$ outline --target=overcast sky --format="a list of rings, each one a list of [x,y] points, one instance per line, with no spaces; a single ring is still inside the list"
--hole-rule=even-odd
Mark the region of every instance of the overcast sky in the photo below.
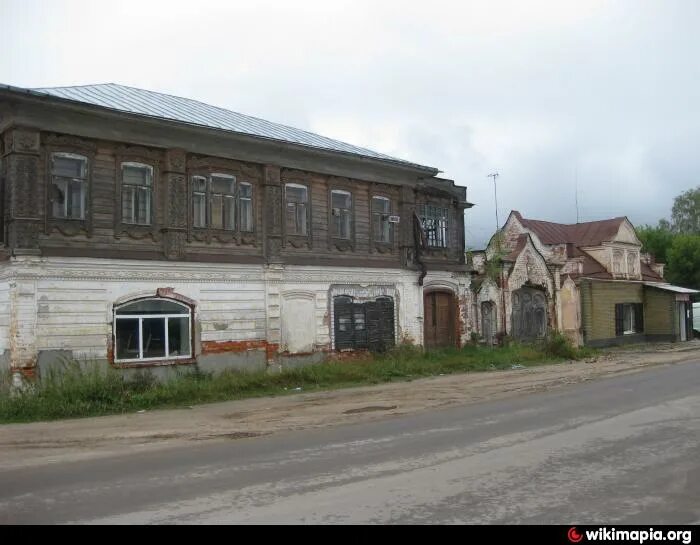
[[[627,215],[635,224],[652,223],[669,214],[674,195],[700,184],[700,1],[563,1],[386,1],[378,0],[272,1],[142,0],[136,1],[0,0],[1,47],[0,82],[27,88],[113,82],[179,95],[305,129],[436,168],[468,189],[468,198],[477,206],[467,213],[467,246],[480,248],[496,228],[493,183],[486,175],[498,170],[498,201],[501,224],[512,208],[532,218],[575,223],[575,188],[577,179],[580,221]]]

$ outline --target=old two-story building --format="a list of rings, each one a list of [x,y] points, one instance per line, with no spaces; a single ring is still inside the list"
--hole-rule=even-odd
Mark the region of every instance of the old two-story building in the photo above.
[[[350,350],[383,350],[404,341],[427,346],[454,346],[464,342],[470,291],[464,256],[464,210],[469,207],[465,189],[437,176],[440,171],[307,132],[182,98],[113,84],[33,90],[0,85],[1,260],[0,265],[0,359],[2,366],[30,374],[54,366],[65,359],[94,360],[119,368],[196,365],[204,370],[251,369],[319,360],[329,353]]]
[[[577,345],[601,346],[648,341],[684,341],[692,338],[692,306],[689,296],[697,291],[667,284],[663,278],[663,265],[655,263],[652,256],[641,253],[642,245],[631,222],[625,217],[575,224],[562,224],[524,218],[518,211],[512,211],[503,227],[491,240],[486,250],[473,255],[474,287],[473,310],[477,332],[490,344],[503,334],[519,340],[531,340],[545,337],[550,331],[561,331]]]

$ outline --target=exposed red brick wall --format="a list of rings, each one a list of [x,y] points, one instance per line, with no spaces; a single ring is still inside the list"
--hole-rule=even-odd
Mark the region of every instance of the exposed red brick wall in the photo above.
[[[265,350],[267,360],[273,360],[279,352],[279,344],[275,343],[269,343],[265,340],[255,340],[251,341],[226,341],[222,342],[212,341],[204,341],[201,343],[202,351],[202,355],[212,354],[233,353],[241,353],[250,350]]]

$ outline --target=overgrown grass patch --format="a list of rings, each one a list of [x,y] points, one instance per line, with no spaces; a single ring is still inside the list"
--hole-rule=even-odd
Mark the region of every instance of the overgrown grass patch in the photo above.
[[[64,369],[46,376],[22,392],[11,392],[9,375],[0,380],[0,422],[5,423],[106,415],[162,408],[186,407],[191,405],[252,397],[284,395],[301,391],[313,391],[407,380],[454,373],[489,371],[509,369],[517,365],[533,366],[590,356],[592,351],[575,349],[564,341],[554,339],[541,345],[512,345],[496,348],[474,346],[425,352],[412,347],[399,347],[385,354],[362,360],[334,361],[276,372],[224,372],[217,375],[183,370],[166,381],[159,381],[147,370],[129,377],[122,375],[119,371],[94,364],[67,362]]]

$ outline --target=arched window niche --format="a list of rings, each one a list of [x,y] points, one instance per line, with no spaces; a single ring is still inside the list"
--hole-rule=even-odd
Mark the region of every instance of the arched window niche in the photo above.
[[[150,297],[130,301],[116,305],[114,309],[114,361],[119,364],[185,360],[192,358],[192,306],[171,299],[156,297]]]

